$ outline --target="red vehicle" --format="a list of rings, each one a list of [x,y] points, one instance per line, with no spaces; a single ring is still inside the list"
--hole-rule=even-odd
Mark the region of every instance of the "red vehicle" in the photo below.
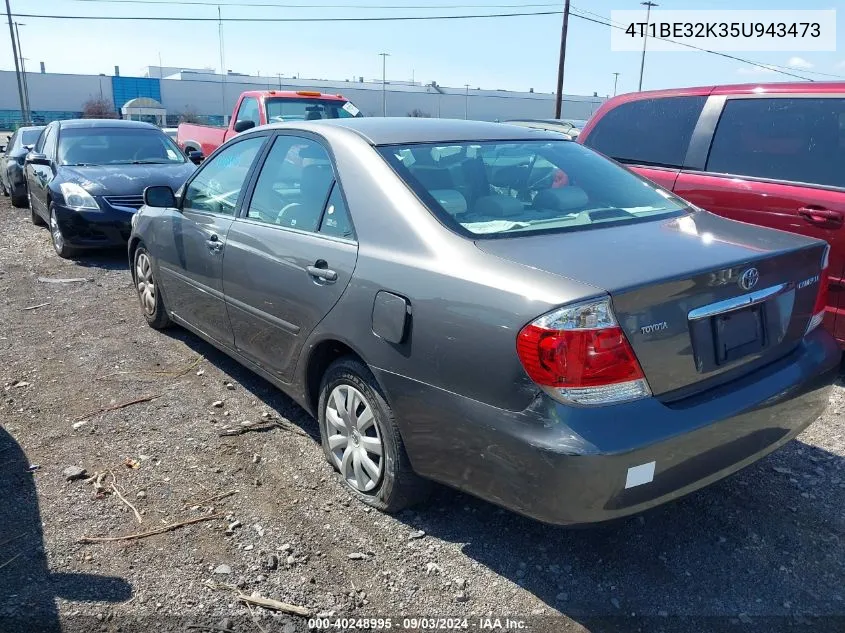
[[[185,123],[178,125],[177,143],[186,153],[199,151],[200,155],[193,155],[194,162],[198,162],[210,154],[231,137],[257,126],[275,122],[344,118],[361,116],[360,111],[349,101],[340,95],[334,95],[311,91],[284,91],[269,90],[243,92],[235,106],[228,128]]]
[[[824,324],[845,347],[845,134],[845,83],[803,83],[755,84],[702,87],[634,93],[618,96],[603,104],[579,135],[578,141],[624,164],[699,207],[732,219],[824,239],[830,244],[828,302]]]

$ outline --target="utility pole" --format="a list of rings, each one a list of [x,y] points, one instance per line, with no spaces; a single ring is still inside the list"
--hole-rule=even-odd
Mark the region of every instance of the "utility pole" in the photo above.
[[[469,84],[465,84],[466,93],[465,94],[465,120],[469,119],[468,118],[468,106]]]
[[[19,26],[27,26],[23,23],[14,22],[18,53],[20,57],[21,73],[21,81],[23,92],[23,96],[24,110],[23,114],[24,118],[24,123],[28,125],[32,123],[31,107],[29,100],[27,79],[25,67],[25,59],[23,56],[22,47],[19,32]]]
[[[12,17],[9,0],[5,0],[8,23],[12,44],[19,98],[22,119],[25,119],[25,108],[23,90],[21,79],[18,53],[15,35],[13,26]]]
[[[218,25],[219,47],[221,74],[221,109],[224,127],[227,123],[226,92],[226,71],[224,59],[224,50],[223,27],[221,9],[220,5],[218,5]]]
[[[645,1],[640,3],[640,4],[647,7],[646,28],[645,28],[643,48],[639,80],[639,85],[638,90],[642,92],[642,86],[647,43],[649,20],[650,22],[650,8],[659,6],[659,5],[649,0]]]
[[[561,41],[559,61],[555,111],[555,118],[560,120],[562,111],[562,96],[564,73],[565,57],[567,36],[570,7],[570,0],[565,0],[561,36]]]
[[[614,83],[613,96],[616,96],[617,92],[617,88],[618,76],[622,73],[616,72],[615,72],[611,74],[615,75],[614,76]]]
[[[386,57],[390,56],[390,54],[386,52],[383,52],[378,54],[383,58],[382,90],[382,116],[385,117],[387,116],[386,103]]]

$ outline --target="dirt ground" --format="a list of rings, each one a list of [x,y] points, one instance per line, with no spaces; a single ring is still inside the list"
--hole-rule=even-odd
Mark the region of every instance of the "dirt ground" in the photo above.
[[[0,631],[308,631],[308,619],[247,606],[238,597],[256,595],[299,606],[313,616],[391,619],[391,629],[432,629],[451,623],[404,621],[404,617],[452,617],[472,631],[494,626],[549,631],[775,630],[790,624],[806,630],[845,629],[845,388],[839,382],[826,413],[795,442],[726,481],[648,514],[599,528],[568,530],[543,525],[450,490],[438,489],[428,505],[394,517],[379,514],[348,498],[321,454],[315,423],[282,393],[179,327],[159,334],[143,322],[122,251],[63,261],[52,252],[47,230],[31,225],[27,210],[13,209],[5,198],[0,204]],[[142,539],[82,544],[80,537],[111,537],[143,532],[210,515],[219,517]],[[105,474],[98,481],[66,480],[71,466]],[[247,422],[266,428],[229,437],[219,433]],[[85,278],[73,283],[43,283],[39,278]],[[334,630],[350,630],[366,623],[354,621]],[[141,398],[152,399],[120,408],[114,407]]]

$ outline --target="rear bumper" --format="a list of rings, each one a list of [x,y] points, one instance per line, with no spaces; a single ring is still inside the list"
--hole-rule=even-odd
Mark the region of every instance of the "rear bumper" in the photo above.
[[[77,211],[58,205],[54,205],[56,216],[66,243],[73,247],[89,249],[116,247],[126,245],[131,231],[131,218],[133,214],[130,210],[119,210],[113,209],[101,203],[102,211]]]
[[[525,412],[505,411],[383,371],[375,371],[391,401],[414,469],[420,474],[545,522],[560,524],[595,523],[636,513],[683,496],[749,465],[795,437],[818,417],[828,403],[831,386],[838,374],[841,352],[833,338],[820,328],[808,336],[792,354],[737,381],[669,405],[654,398],[603,408],[564,407],[542,394]],[[645,483],[629,485],[647,478],[653,462],[653,477]]]

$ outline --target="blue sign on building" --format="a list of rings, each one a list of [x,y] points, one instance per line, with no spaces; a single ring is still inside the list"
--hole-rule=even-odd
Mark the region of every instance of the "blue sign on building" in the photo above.
[[[159,78],[126,77],[118,76],[113,76],[112,80],[113,98],[116,110],[120,111],[120,108],[129,100],[139,97],[146,97],[154,99],[161,103],[161,90]]]

